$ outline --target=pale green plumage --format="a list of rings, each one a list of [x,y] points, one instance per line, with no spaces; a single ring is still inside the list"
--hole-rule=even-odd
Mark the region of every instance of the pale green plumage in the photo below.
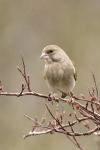
[[[55,45],[50,45],[46,46],[43,50],[42,53],[46,53],[44,54],[48,55],[48,59],[45,61],[44,76],[44,77],[47,82],[50,89],[53,93],[57,93],[58,91],[62,91],[63,93],[67,93],[71,92],[75,85],[75,78],[76,80],[75,70],[74,66],[72,62],[65,52],[59,47]],[[53,50],[50,52],[48,51]]]

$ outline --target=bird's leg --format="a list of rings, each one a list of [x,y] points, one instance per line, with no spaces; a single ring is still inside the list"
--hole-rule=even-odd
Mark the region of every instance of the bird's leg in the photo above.
[[[69,94],[70,97],[73,97],[73,93],[71,91]]]
[[[61,98],[65,98],[68,94],[63,92],[62,93]]]
[[[73,97],[73,93],[71,92],[66,93],[62,92],[62,94],[61,98],[65,98],[66,96]]]
[[[63,90],[58,89],[59,92],[61,92],[61,98],[64,98],[69,95],[69,94],[62,91]]]

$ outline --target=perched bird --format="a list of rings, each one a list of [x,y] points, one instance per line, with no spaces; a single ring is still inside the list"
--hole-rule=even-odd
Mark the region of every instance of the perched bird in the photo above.
[[[42,54],[41,54],[40,58],[44,60],[45,64],[44,69],[44,78],[47,82],[48,86],[50,90],[51,95],[55,96],[58,92],[62,93],[62,98],[66,97],[70,92],[72,92],[73,89],[75,85],[76,77],[77,77],[76,74],[75,68],[72,62],[68,56],[63,49],[62,50],[59,46],[55,45],[48,45],[42,50]]]

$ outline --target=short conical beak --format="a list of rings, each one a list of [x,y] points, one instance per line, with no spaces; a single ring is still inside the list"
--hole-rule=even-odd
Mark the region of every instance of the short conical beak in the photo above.
[[[48,57],[48,55],[44,53],[42,53],[40,57],[42,59],[47,59]]]

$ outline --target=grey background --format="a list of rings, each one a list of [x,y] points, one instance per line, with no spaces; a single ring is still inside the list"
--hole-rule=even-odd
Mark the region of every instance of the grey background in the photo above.
[[[78,74],[78,82],[74,91],[78,96],[82,93],[88,95],[88,90],[93,86],[93,82],[91,74],[91,71],[95,73],[96,78],[98,86],[98,89],[100,89],[100,78],[99,80],[100,74],[100,32],[100,1],[98,0],[35,0],[0,0],[0,79],[4,85],[4,89],[7,91],[20,91],[21,87],[22,78],[17,70],[17,65],[21,65],[21,56],[22,54],[27,65],[27,71],[29,72],[31,79],[31,85],[33,90],[39,92],[43,93],[48,94],[48,90],[44,82],[42,74],[43,68],[43,64],[40,59],[41,50],[48,44],[56,44],[63,48],[68,54],[75,64]],[[32,137],[23,141],[22,135],[26,133],[31,129],[32,123],[25,118],[24,119],[24,114],[27,114],[33,117],[37,116],[41,118],[41,116],[44,112],[44,102],[38,98],[34,97],[24,97],[20,98],[10,97],[0,97],[0,150],[42,150],[52,150],[71,149],[69,150],[77,149],[62,135],[55,134],[53,135],[48,135]],[[80,143],[84,146],[86,150],[92,150],[97,149],[96,141],[94,136],[89,137],[85,137],[79,138]]]

